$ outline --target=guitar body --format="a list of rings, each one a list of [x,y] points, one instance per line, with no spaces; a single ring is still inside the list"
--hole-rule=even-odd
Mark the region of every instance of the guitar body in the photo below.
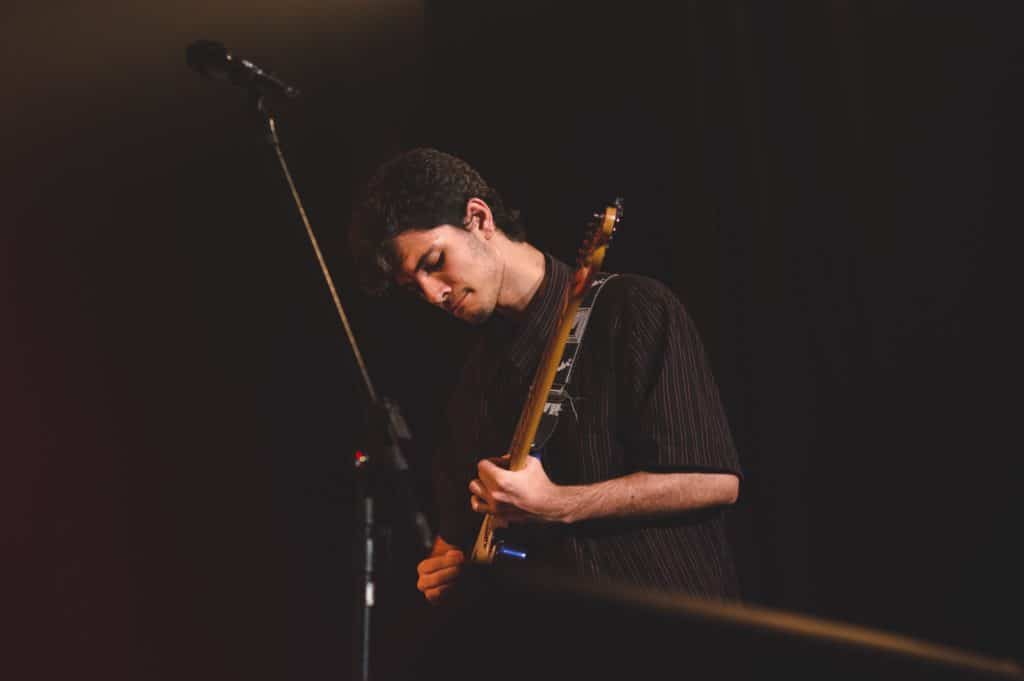
[[[510,470],[522,470],[531,454],[547,400],[559,368],[559,364],[581,303],[601,268],[607,247],[622,216],[622,200],[618,199],[599,213],[595,213],[579,251],[573,279],[565,294],[565,298],[554,334],[549,339],[541,356],[508,450]],[[486,513],[470,556],[472,563],[490,564],[501,558],[526,559],[525,549],[507,538],[511,535],[522,533],[527,535],[553,533],[553,528],[542,529],[532,528],[500,528],[492,515]]]

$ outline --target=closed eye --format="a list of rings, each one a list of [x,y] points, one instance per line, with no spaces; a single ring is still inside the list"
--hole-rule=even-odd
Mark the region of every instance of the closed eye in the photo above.
[[[441,269],[443,266],[445,258],[445,254],[443,250],[441,250],[437,258],[434,262],[426,264],[424,268],[424,271],[431,273]]]

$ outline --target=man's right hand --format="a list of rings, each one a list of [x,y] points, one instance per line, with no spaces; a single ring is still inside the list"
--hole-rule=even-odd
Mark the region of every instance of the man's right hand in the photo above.
[[[417,587],[432,604],[440,602],[444,595],[455,583],[461,571],[465,558],[462,551],[451,545],[438,535],[435,540],[431,556],[418,564],[417,569],[419,577]]]

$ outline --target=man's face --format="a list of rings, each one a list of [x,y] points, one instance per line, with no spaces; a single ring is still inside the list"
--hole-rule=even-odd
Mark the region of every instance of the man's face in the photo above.
[[[481,324],[491,316],[497,304],[502,278],[502,263],[483,230],[475,228],[475,224],[468,229],[444,224],[429,230],[409,230],[392,239],[398,265],[394,275],[395,283],[430,303],[441,307],[454,316],[471,324]]]

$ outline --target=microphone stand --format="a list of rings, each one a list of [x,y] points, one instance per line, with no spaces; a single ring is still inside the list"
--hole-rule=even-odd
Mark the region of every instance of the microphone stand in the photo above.
[[[359,531],[355,617],[357,635],[355,639],[354,678],[363,681],[370,681],[371,617],[375,601],[375,484],[383,471],[398,479],[397,490],[407,516],[411,516],[412,524],[422,548],[429,552],[433,542],[433,535],[425,517],[415,502],[407,461],[401,452],[401,441],[411,439],[408,427],[395,403],[385,397],[380,397],[374,388],[358,345],[285,160],[277,132],[276,120],[266,105],[263,92],[256,86],[249,88],[250,101],[264,119],[268,140],[275,152],[324,277],[364,382],[369,400],[366,420],[365,449],[355,453],[356,518]]]

